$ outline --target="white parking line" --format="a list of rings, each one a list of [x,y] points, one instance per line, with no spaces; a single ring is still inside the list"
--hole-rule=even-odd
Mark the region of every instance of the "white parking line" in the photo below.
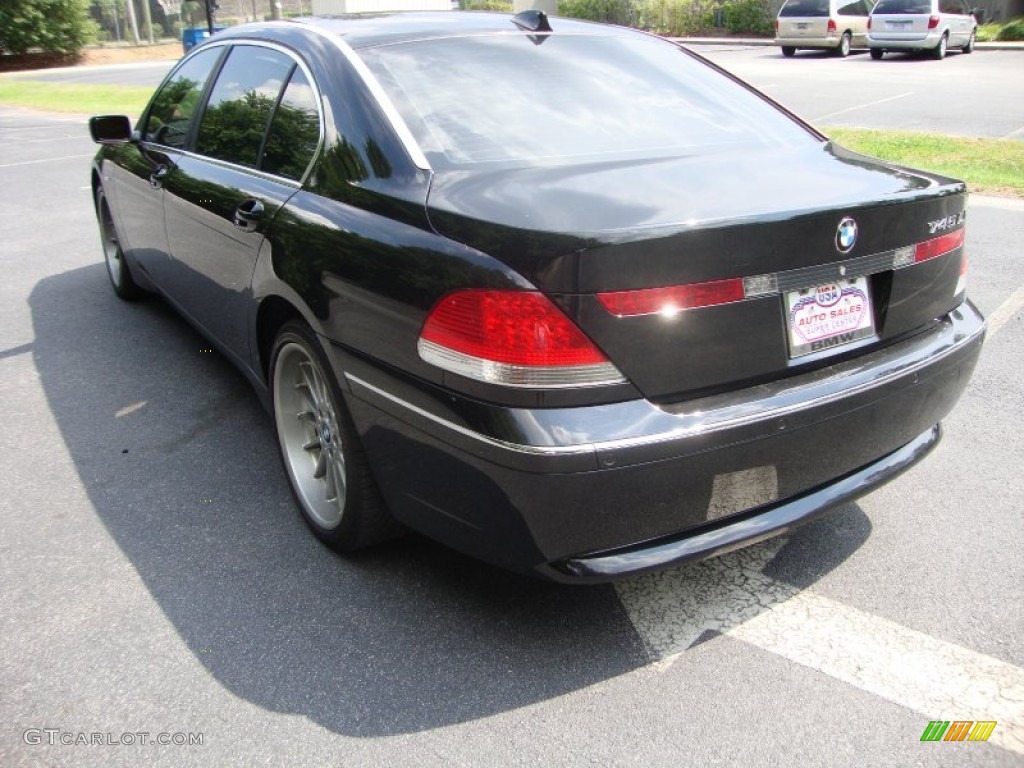
[[[996,310],[991,313],[987,319],[988,329],[987,334],[989,338],[994,337],[1006,324],[1013,316],[1024,309],[1024,286],[1021,286],[1004,301]]]
[[[903,98],[907,96],[913,95],[914,92],[908,92],[874,101],[856,105],[813,118],[812,122],[824,120],[853,111],[882,104]]]
[[[0,168],[5,168],[29,165],[50,162],[73,159],[93,157],[95,153],[91,153],[87,154],[81,154],[48,158],[12,163],[0,164]]]
[[[946,642],[765,576],[763,568],[784,542],[778,539],[701,563],[637,578],[615,585],[624,608],[661,669],[669,666],[706,630],[711,629],[742,640],[922,714],[923,718],[949,720],[994,720],[998,723],[989,741],[1015,753],[1024,754],[1024,669]]]

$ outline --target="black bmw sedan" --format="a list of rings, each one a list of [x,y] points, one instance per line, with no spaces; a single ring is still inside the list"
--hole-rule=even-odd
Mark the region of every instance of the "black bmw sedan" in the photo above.
[[[452,12],[278,22],[233,27],[194,49],[171,71],[134,127],[122,116],[93,117],[90,128],[101,147],[91,175],[110,282],[121,299],[157,291],[243,371],[273,414],[283,463],[303,517],[321,541],[347,552],[411,528],[491,563],[569,583],[602,581],[720,553],[775,535],[872,490],[920,460],[939,440],[939,424],[966,387],[982,345],[985,322],[965,296],[964,183],[886,163],[844,150],[761,94],[691,52],[645,33],[528,13],[516,15]]]

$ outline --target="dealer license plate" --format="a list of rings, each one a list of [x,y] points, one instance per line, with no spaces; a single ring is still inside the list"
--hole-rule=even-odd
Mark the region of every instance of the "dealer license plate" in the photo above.
[[[793,358],[845,345],[875,335],[868,277],[858,277],[785,293],[790,355]]]

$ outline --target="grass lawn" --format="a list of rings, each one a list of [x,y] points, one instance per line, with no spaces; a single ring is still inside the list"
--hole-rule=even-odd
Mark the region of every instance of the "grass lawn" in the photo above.
[[[125,114],[133,116],[139,115],[153,92],[153,88],[112,85],[91,85],[38,82],[11,76],[0,76],[0,104],[25,107],[46,111],[92,114]]]
[[[1024,197],[1024,141],[999,139],[976,139],[919,133],[836,128],[823,131],[840,144],[853,150],[904,165],[923,169],[966,180],[973,192],[1019,197]]]

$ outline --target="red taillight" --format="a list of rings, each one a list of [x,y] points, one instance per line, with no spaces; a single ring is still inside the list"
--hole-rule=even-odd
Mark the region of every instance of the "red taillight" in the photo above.
[[[933,15],[929,17],[928,24],[928,29],[933,29],[937,27],[940,21],[940,17],[937,15]]]
[[[656,314],[672,315],[679,311],[735,302],[745,299],[744,283],[741,278],[723,280],[677,286],[616,292],[598,293],[597,297],[610,313],[619,317],[625,317]]]
[[[827,31],[829,34],[833,33],[837,31],[837,27],[836,23],[833,19],[829,19],[827,25]]]
[[[871,18],[869,17],[867,21],[867,29],[870,30],[871,28]]]
[[[778,33],[779,27],[779,22],[777,18],[776,18],[774,23],[775,27],[776,33]]]
[[[545,296],[537,292],[484,290],[463,290],[444,296],[430,312],[422,329],[418,346],[421,357],[428,362],[450,371],[483,381],[511,386],[534,387],[586,386],[622,382],[622,376],[597,347]]]
[[[962,228],[955,231],[917,244],[915,249],[914,262],[917,263],[938,257],[962,246],[964,242],[965,230]]]

